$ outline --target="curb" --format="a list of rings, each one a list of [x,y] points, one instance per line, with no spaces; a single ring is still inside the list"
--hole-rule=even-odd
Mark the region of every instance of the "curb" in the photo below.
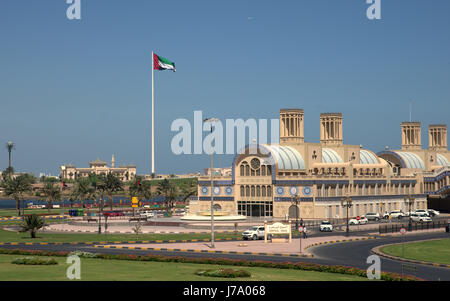
[[[28,242],[0,242],[0,246],[5,245],[89,245],[98,244],[102,245],[107,244],[152,244],[175,243],[180,243],[203,242],[209,242],[211,239],[192,239],[190,240],[165,240],[143,241],[108,241],[86,242]],[[240,240],[228,238],[220,239],[215,238],[215,241],[240,241]]]
[[[375,236],[372,236],[368,237],[358,238],[348,239],[336,240],[321,242],[312,244],[305,247],[305,249],[307,249],[311,247],[328,244],[339,243],[354,241],[361,241],[366,240],[377,239],[377,237]]]
[[[371,253],[375,254],[379,256],[393,260],[405,262],[409,263],[420,264],[431,266],[447,268],[450,268],[450,264],[443,264],[417,260],[407,259],[390,255],[383,253],[380,249],[387,246],[402,244],[400,243],[391,243],[393,244],[388,244],[375,247],[371,249]],[[440,239],[433,239],[429,240],[421,240],[423,241],[427,241],[438,240]],[[414,241],[412,242],[408,242],[410,243],[421,242],[419,241]]]
[[[288,257],[292,257],[313,258],[313,254],[294,254],[272,253],[266,253],[248,252],[226,251],[205,250],[187,249],[178,249],[162,248],[140,247],[127,247],[121,246],[99,245],[95,245],[94,248],[115,249],[124,249],[139,250],[162,251],[181,252],[204,253],[227,254],[247,255],[262,256],[269,256]]]

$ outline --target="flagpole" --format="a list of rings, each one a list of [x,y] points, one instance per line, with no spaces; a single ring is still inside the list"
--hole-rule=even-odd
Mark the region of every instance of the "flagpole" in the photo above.
[[[155,173],[155,169],[154,154],[155,154],[154,147],[154,128],[155,126],[154,121],[155,117],[154,110],[155,112],[154,105],[154,54],[152,50],[152,59],[151,57],[152,63],[152,147],[151,145],[152,151],[152,157],[151,161],[152,161],[151,173],[153,174]]]

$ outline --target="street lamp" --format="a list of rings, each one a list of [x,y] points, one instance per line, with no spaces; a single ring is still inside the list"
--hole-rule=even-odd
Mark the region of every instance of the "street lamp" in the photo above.
[[[295,229],[298,230],[299,224],[299,210],[298,205],[300,200],[299,196],[296,196],[292,198],[292,204],[295,204],[296,208],[296,220]]]
[[[212,134],[212,130],[213,126],[212,126],[214,122],[218,122],[219,120],[215,118],[207,118],[203,120],[205,123],[208,122],[210,123],[210,129],[211,135],[210,144],[211,160],[210,177],[211,185],[210,189],[211,199],[211,205],[210,203],[211,209],[211,248],[215,248],[214,243],[214,212],[213,191],[213,159]]]
[[[408,227],[409,229],[407,230],[411,231],[412,229],[411,209],[411,207],[414,203],[415,202],[415,198],[414,198],[410,195],[407,196],[409,197],[405,197],[404,200],[405,203],[408,207],[409,218]]]
[[[346,207],[346,236],[349,236],[349,218],[348,209],[352,207],[352,199],[347,194],[347,196],[341,199],[341,206]]]

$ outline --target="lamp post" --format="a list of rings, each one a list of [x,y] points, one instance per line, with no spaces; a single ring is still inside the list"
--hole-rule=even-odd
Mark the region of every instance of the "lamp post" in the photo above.
[[[213,190],[213,157],[212,136],[212,130],[213,126],[212,126],[214,122],[218,122],[219,120],[215,118],[207,118],[203,120],[205,123],[208,122],[210,123],[210,131],[211,135],[210,144],[211,160],[210,177],[211,185],[210,189],[211,199],[211,205],[210,203],[211,209],[211,248],[215,248],[214,243],[214,211]]]
[[[346,207],[346,236],[349,236],[349,218],[348,209],[352,207],[352,199],[347,194],[347,196],[341,199],[341,206]]]
[[[411,231],[412,229],[411,209],[411,207],[414,203],[415,202],[415,198],[414,198],[410,195],[407,196],[409,197],[405,197],[404,200],[405,203],[408,207],[409,218],[408,225],[408,231]]]
[[[299,224],[299,210],[298,206],[299,202],[299,198],[300,197],[296,196],[292,198],[292,204],[295,204],[296,208],[296,220],[295,229],[298,230]]]

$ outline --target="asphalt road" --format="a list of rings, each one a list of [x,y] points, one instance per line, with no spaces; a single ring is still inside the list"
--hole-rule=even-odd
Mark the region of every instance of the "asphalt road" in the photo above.
[[[365,269],[369,266],[366,262],[368,256],[371,255],[371,249],[377,246],[392,243],[398,243],[402,242],[402,237],[386,237],[373,240],[367,240],[332,244],[319,246],[308,249],[308,252],[314,254],[314,258],[302,258],[278,256],[264,256],[229,254],[202,253],[182,252],[143,250],[113,249],[95,248],[89,245],[24,245],[14,246],[8,245],[2,246],[2,248],[17,249],[26,249],[56,251],[86,251],[94,253],[123,254],[151,255],[180,256],[195,258],[222,258],[251,260],[262,260],[280,262],[306,262],[330,265],[342,265]],[[450,269],[420,264],[416,264],[417,272],[405,271],[405,274],[413,275],[428,280],[439,281],[450,281]],[[405,242],[428,239],[441,238],[450,238],[450,234],[443,232],[433,233],[409,235],[405,237]],[[401,273],[402,267],[402,262],[392,260],[385,258],[381,258],[381,270],[387,272]]]

